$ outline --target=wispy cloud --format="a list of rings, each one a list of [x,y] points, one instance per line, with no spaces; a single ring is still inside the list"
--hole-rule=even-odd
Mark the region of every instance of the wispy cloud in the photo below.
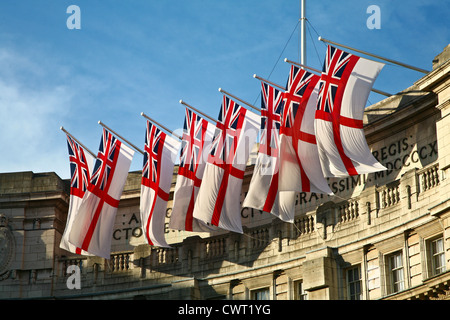
[[[49,154],[57,154],[61,148],[56,145],[55,133],[61,120],[66,116],[72,96],[69,88],[63,85],[42,84],[48,75],[44,65],[40,65],[21,54],[3,49],[0,53],[0,146],[2,156],[0,160],[0,171],[24,171],[46,168],[51,172],[60,169],[54,167],[50,160]]]
[[[255,73],[266,78],[270,73],[299,18],[299,3],[286,0],[274,1],[249,0],[244,2],[190,1],[135,1],[107,3],[99,1],[79,1],[82,18],[82,30],[68,30],[65,25],[67,2],[45,1],[46,5],[30,0],[20,0],[21,7],[4,2],[0,6],[0,122],[0,171],[54,171],[66,179],[69,167],[65,137],[58,128],[63,125],[95,153],[98,146],[101,130],[96,121],[102,120],[139,147],[143,142],[145,121],[139,114],[143,111],[173,130],[180,128],[184,122],[183,109],[177,101],[183,99],[213,117],[217,117],[221,97],[217,89],[221,87],[254,104],[260,92],[259,83],[251,76]],[[348,0],[341,2],[325,0],[307,3],[308,29],[308,65],[321,69],[326,44],[317,41],[316,30],[322,37],[418,66],[428,63],[448,44],[449,32],[445,24],[448,4],[425,5],[419,0],[413,0],[406,4],[383,0],[376,2],[382,9],[382,25],[380,30],[372,31],[366,28],[367,8],[374,1]],[[404,75],[405,70],[389,66],[384,69],[375,85],[378,89],[393,93],[413,83],[417,73]],[[288,65],[281,61],[269,80],[283,85],[287,79]],[[281,58],[295,59],[299,54],[296,32]],[[133,170],[141,167],[142,161],[139,154],[132,164]]]

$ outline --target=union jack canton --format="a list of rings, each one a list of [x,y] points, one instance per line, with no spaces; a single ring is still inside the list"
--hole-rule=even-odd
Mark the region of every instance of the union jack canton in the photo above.
[[[178,174],[184,175],[192,179],[194,179],[196,171],[200,162],[205,162],[203,158],[203,150],[204,138],[208,125],[207,121],[198,116],[197,114],[186,108],[186,113],[184,125],[184,130],[181,149],[180,161],[180,165]]]
[[[242,125],[244,121],[246,109],[241,106],[226,96],[224,96],[222,106],[219,114],[210,154],[210,161],[217,166],[224,168],[228,165],[231,166],[235,156],[237,145],[242,129]]]
[[[158,193],[160,177],[160,166],[162,154],[162,150],[166,134],[150,122],[147,122],[147,128],[145,138],[145,148],[143,164],[142,175],[142,185],[149,187],[153,189]]]
[[[71,178],[70,193],[75,196],[82,198],[89,185],[90,177],[89,168],[86,156],[82,147],[67,134],[67,140],[69,157],[70,165]]]
[[[278,157],[279,139],[279,134],[281,123],[281,119],[284,106],[283,99],[283,93],[280,91],[265,83],[262,83],[261,110],[261,134],[259,152],[276,157]]]

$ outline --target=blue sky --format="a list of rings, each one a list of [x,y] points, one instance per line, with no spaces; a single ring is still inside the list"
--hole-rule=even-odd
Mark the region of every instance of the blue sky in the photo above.
[[[101,133],[100,120],[134,144],[143,148],[145,127],[145,120],[139,113],[144,112],[173,131],[183,127],[184,107],[177,102],[182,99],[213,117],[217,117],[221,101],[220,87],[249,102],[259,105],[260,82],[251,76],[257,74],[282,85],[286,82],[289,66],[283,59],[299,60],[299,26],[295,30],[300,14],[300,0],[249,0],[241,1],[185,0],[131,0],[127,1],[109,0],[70,1],[60,0],[18,0],[0,2],[0,149],[0,172],[32,171],[36,172],[55,172],[63,179],[69,178],[69,167],[65,134],[59,128],[63,126],[92,151],[97,152]],[[425,69],[431,70],[433,58],[450,43],[450,29],[448,25],[450,2],[446,1],[331,0],[307,1],[307,64],[321,70],[326,45],[316,39],[318,34],[328,39]],[[375,83],[374,88],[393,93],[406,89],[424,75],[392,64],[385,66]],[[367,29],[366,22],[370,15],[366,11],[371,4],[379,6],[381,14],[381,29]],[[71,14],[66,12],[70,4],[80,7],[81,29],[68,29],[66,23]],[[130,170],[141,170],[142,156],[136,152]],[[368,104],[382,100],[383,96],[371,93]]]

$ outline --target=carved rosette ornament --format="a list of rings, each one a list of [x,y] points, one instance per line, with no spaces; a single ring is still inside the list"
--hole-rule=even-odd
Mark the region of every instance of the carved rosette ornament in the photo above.
[[[15,244],[14,237],[11,231],[8,226],[8,218],[4,214],[0,214],[0,281],[8,278],[10,274],[10,266],[12,262],[14,256]]]

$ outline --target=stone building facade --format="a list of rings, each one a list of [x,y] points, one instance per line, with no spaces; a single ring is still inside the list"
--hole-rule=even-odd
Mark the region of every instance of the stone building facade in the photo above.
[[[69,182],[52,173],[21,172],[0,174],[0,299],[207,299],[338,300],[361,299],[367,300],[448,299],[450,292],[450,180],[447,176],[450,168],[450,102],[450,45],[433,60],[433,70],[403,91],[367,108],[364,121],[367,140],[375,157],[387,167],[387,171],[342,179],[330,179],[329,184],[335,196],[301,193],[297,194],[295,224],[286,223],[265,212],[249,208],[241,208],[244,234],[223,231],[211,233],[180,232],[166,228],[166,238],[173,248],[166,249],[147,246],[141,231],[139,214],[140,172],[130,172],[120,203],[113,234],[111,259],[75,255],[58,248],[65,225],[69,203]],[[241,202],[252,175],[252,165],[248,165]],[[166,214],[168,227],[171,210],[171,198]]]

